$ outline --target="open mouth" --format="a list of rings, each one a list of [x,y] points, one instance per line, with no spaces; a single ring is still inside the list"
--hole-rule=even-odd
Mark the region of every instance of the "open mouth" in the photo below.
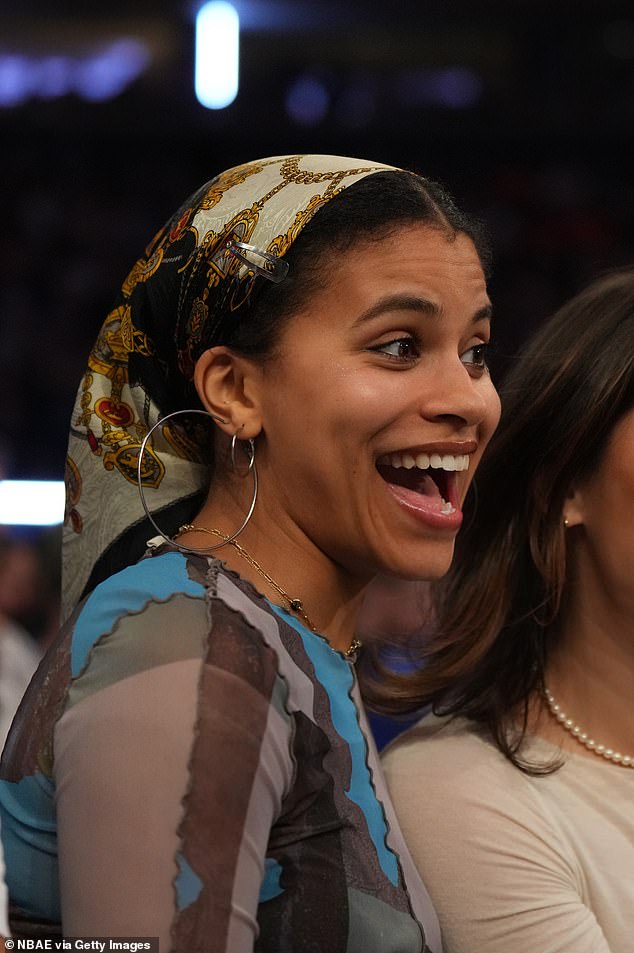
[[[459,498],[456,473],[469,469],[469,454],[416,453],[403,451],[382,456],[377,461],[377,469],[382,478],[388,483],[415,494],[424,499],[427,508],[443,515],[452,515],[459,507]]]

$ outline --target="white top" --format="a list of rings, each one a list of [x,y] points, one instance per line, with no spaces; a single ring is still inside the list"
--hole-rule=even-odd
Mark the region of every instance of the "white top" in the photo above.
[[[634,949],[634,771],[581,754],[566,754],[563,768],[545,777],[527,776],[505,759],[495,746],[462,718],[451,723],[429,716],[390,745],[384,754],[385,773],[403,833],[436,907],[441,924],[445,953],[632,953]],[[526,755],[546,762],[561,753],[542,739],[533,739]]]

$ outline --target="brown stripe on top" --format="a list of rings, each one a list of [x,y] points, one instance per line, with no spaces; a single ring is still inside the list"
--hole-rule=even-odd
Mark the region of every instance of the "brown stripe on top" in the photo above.
[[[190,764],[190,784],[185,800],[185,816],[180,829],[183,855],[203,884],[200,895],[177,916],[172,932],[173,950],[185,953],[200,949],[201,938],[206,938],[208,949],[225,950],[235,875],[254,778],[258,770],[262,740],[266,732],[270,701],[278,675],[276,655],[244,617],[216,599],[211,599],[211,630],[200,682],[197,726]],[[224,805],[223,811],[218,813],[217,804]]]

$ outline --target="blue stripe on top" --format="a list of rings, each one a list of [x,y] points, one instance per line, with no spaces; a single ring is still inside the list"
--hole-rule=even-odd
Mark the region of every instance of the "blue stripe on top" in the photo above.
[[[203,882],[193,870],[184,856],[179,852],[176,856],[179,872],[174,882],[177,896],[178,909],[182,910],[193,903],[198,897],[203,887]]]
[[[141,611],[148,601],[164,601],[179,592],[194,596],[204,597],[204,586],[188,577],[186,557],[180,552],[169,552],[158,556],[143,560],[110,577],[98,586],[88,599],[78,617],[74,628],[71,651],[71,670],[73,678],[78,676],[86,662],[91,649],[101,636],[112,631],[118,619],[125,615]]]
[[[259,902],[264,903],[279,896],[284,892],[281,883],[281,878],[283,870],[279,862],[272,858],[267,857],[265,860],[264,874],[259,896]]]
[[[21,778],[19,782],[0,781],[0,812],[2,819],[2,838],[6,867],[6,881],[10,891],[12,902],[20,907],[30,916],[58,922],[61,915],[57,859],[57,836],[54,803],[54,788],[52,780],[40,773]]]
[[[363,812],[382,870],[395,887],[398,883],[398,860],[386,844],[387,830],[383,809],[375,794],[370,771],[366,761],[367,743],[359,724],[356,707],[350,693],[353,687],[353,675],[350,663],[330,646],[327,640],[305,628],[301,623],[279,606],[269,603],[278,617],[294,628],[301,637],[307,654],[314,667],[316,677],[328,695],[333,726],[349,748],[351,760],[351,771],[350,786],[346,794]]]

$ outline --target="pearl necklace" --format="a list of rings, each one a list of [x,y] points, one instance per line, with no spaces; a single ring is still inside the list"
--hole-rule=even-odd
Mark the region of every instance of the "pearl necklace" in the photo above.
[[[565,730],[569,732],[574,739],[596,755],[621,767],[634,768],[634,757],[627,755],[623,755],[619,752],[602,744],[598,744],[571,719],[567,715],[556,701],[550,691],[544,686],[544,694],[547,704],[550,713]]]

